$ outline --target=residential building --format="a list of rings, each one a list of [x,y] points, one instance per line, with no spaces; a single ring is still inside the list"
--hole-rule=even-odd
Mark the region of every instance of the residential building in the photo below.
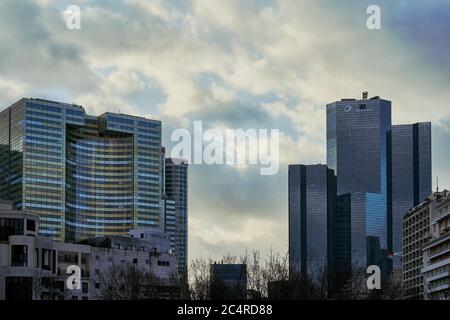
[[[450,193],[447,189],[442,192],[437,194],[435,198],[436,205],[431,209],[430,216],[430,227],[431,239],[422,247],[423,259],[421,273],[423,277],[424,293],[424,298],[431,300],[450,300]]]
[[[423,246],[427,244],[431,238],[430,229],[430,212],[434,202],[435,198],[438,194],[434,193],[433,195],[427,198],[421,203],[409,211],[403,218],[403,242],[402,240],[403,252],[402,260],[403,268],[403,297],[406,299],[424,299],[424,294],[423,286],[424,280],[421,271],[423,264],[423,254],[422,250]]]

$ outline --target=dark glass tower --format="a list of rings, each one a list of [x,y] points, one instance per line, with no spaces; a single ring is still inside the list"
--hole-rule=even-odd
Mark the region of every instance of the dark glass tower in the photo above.
[[[389,237],[388,242],[389,248],[394,254],[394,268],[401,268],[401,262],[399,257],[402,251],[402,226],[403,216],[412,208],[416,206],[427,198],[432,192],[432,184],[431,123],[427,122],[402,125],[394,125],[388,135],[388,231]]]
[[[120,114],[106,113],[97,117],[86,115],[85,110],[80,106],[38,99],[22,99],[0,113],[0,197],[12,201],[15,208],[37,213],[40,217],[40,235],[47,236],[63,241],[77,241],[89,237],[126,234],[130,229],[137,227],[150,227],[163,228],[161,216],[164,210],[160,207],[162,186],[161,181],[161,122],[154,120]]]
[[[337,195],[355,192],[362,192],[387,194],[387,168],[386,153],[387,149],[386,134],[391,128],[391,102],[375,97],[370,99],[356,100],[345,99],[327,105],[327,164],[329,168],[334,170],[337,177]]]
[[[387,134],[391,127],[391,102],[377,97],[369,99],[365,97],[361,100],[345,99],[327,105],[327,163],[330,169],[334,170],[337,176],[337,198],[335,232],[335,265],[340,274],[348,275],[354,268],[364,268],[370,264],[382,264],[386,260],[383,256],[387,256],[387,241],[388,237],[387,222],[387,180],[388,176],[387,147]]]
[[[332,269],[333,253],[333,222],[336,192],[334,172],[325,165],[290,165],[288,174],[289,186],[289,254],[290,278],[295,279],[302,275],[308,275],[314,277],[319,276],[319,271]]]
[[[177,256],[180,274],[186,276],[187,274],[188,260],[188,194],[188,164],[186,160],[167,158],[165,161],[165,191],[168,198],[175,201],[175,252]]]

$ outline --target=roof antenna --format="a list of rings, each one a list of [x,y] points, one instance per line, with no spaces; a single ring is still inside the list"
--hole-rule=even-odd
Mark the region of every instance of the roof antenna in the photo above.
[[[438,177],[436,177],[437,185],[437,194],[439,191],[439,181]]]

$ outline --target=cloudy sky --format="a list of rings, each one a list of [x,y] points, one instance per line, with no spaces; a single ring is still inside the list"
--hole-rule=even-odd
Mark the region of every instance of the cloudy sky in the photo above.
[[[0,0],[0,108],[6,107],[23,96],[44,98],[83,105],[89,113],[98,114],[108,111],[134,114],[163,120],[164,144],[171,149],[170,133],[177,128],[191,128],[193,120],[202,120],[205,128],[281,129],[280,172],[273,176],[260,176],[258,166],[241,167],[192,165],[189,176],[189,235],[190,257],[218,257],[225,252],[239,254],[252,249],[267,250],[271,247],[282,252],[287,251],[287,163],[325,163],[325,104],[344,97],[360,97],[363,90],[393,101],[393,120],[396,124],[423,121],[433,121],[433,176],[438,176],[442,187],[450,187],[450,43],[450,2],[446,0],[369,0],[332,1],[328,0],[127,0],[116,1],[35,0]],[[366,26],[366,9],[372,3],[381,7],[382,30],[369,31]],[[63,11],[72,4],[81,7],[81,30],[68,30]]]

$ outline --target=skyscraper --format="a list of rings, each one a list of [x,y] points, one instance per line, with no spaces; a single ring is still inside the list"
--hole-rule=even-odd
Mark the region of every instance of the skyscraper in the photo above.
[[[187,266],[188,248],[187,244],[188,230],[188,164],[186,160],[179,159],[165,158],[165,190],[167,197],[175,201],[175,252],[177,256],[179,269],[181,275],[187,275]]]
[[[325,165],[290,165],[288,174],[289,186],[289,256],[290,278],[294,279],[301,275],[309,275],[316,279],[320,276],[319,272],[324,271],[332,267],[333,255],[333,222],[336,192],[334,172]]]
[[[391,102],[378,97],[368,98],[365,92],[362,100],[350,99],[344,99],[327,105],[327,165],[335,171],[337,182],[337,200],[335,230],[335,264],[339,273],[348,274],[355,268],[365,267],[369,264],[383,264],[385,260],[382,256],[387,254],[387,241],[388,237],[387,222],[387,178],[388,174],[387,159],[387,134],[391,127]]]
[[[40,215],[40,235],[47,236],[63,241],[77,241],[89,237],[126,234],[130,229],[138,227],[151,227],[162,228],[160,203],[162,187],[161,178],[161,122],[149,119],[121,114],[107,113],[97,116],[86,115],[85,111],[81,106],[38,99],[27,99],[25,97],[0,113],[0,198],[12,200],[15,208],[29,211]]]
[[[403,216],[412,208],[416,206],[427,198],[432,193],[431,150],[431,123],[427,122],[402,125],[394,125],[388,133],[388,232],[389,236],[388,242],[389,248],[394,254],[394,268],[401,268],[400,255],[402,251],[402,226]]]
[[[387,268],[382,268],[386,261],[387,257],[386,246],[386,215],[384,210],[385,206],[385,197],[380,194],[361,192],[355,192],[338,196],[336,203],[335,230],[334,253],[335,251],[335,269],[338,276],[342,274],[347,274],[356,268],[365,268],[366,266],[374,264],[380,266],[384,274],[388,272]]]
[[[358,100],[354,99],[344,99],[327,105],[327,164],[329,168],[334,170],[337,177],[337,195],[355,192],[362,192],[387,194],[387,168],[386,153],[387,149],[386,134],[391,128],[391,102],[377,97],[369,99]]]

